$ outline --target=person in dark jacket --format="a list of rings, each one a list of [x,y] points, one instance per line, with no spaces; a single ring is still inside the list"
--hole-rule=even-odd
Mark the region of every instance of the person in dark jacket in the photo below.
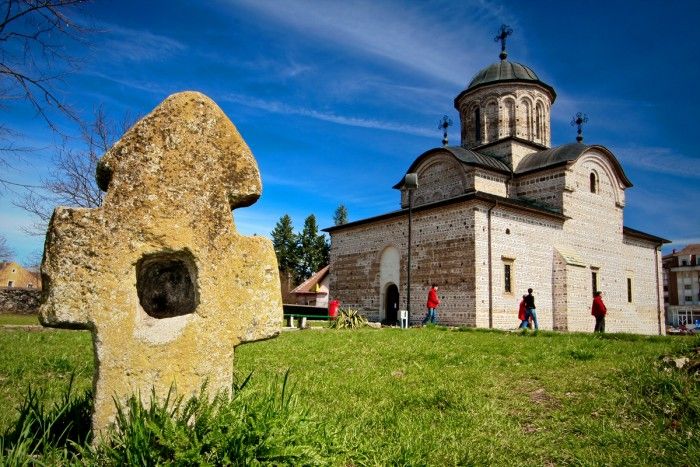
[[[594,329],[594,332],[604,333],[605,327],[605,318],[607,311],[606,307],[602,299],[602,292],[597,290],[594,294],[593,305],[592,303],[591,314],[595,317],[596,321]]]
[[[438,286],[434,283],[428,293],[427,308],[427,313],[421,324],[425,325],[429,321],[434,324],[436,324],[436,308],[441,303],[437,295]]]
[[[525,297],[526,309],[526,320],[531,318],[534,324],[536,330],[538,330],[538,323],[535,304],[535,300],[533,294],[532,295],[533,289],[529,287],[528,293]]]

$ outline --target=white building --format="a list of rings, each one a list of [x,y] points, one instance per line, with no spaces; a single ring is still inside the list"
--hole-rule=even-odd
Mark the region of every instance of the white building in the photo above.
[[[589,314],[593,291],[602,289],[608,310],[607,331],[664,334],[660,246],[666,240],[623,226],[625,190],[633,186],[616,157],[606,147],[578,142],[551,148],[550,110],[557,93],[527,66],[509,61],[503,49],[501,60],[479,71],[453,102],[460,115],[461,145],[433,148],[418,156],[405,172],[418,175],[418,188],[413,191],[411,266],[411,323],[418,323],[425,313],[427,290],[437,282],[442,303],[438,310],[438,321],[444,324],[508,329],[517,326],[517,303],[528,287],[533,287],[541,328],[592,332],[595,320]],[[401,210],[327,229],[331,238],[330,290],[344,305],[357,307],[374,319],[395,322],[398,310],[406,308],[408,245],[408,195],[403,180],[393,187],[401,191]]]
[[[692,244],[687,246],[680,251],[671,253],[663,258],[664,270],[664,292],[668,323],[674,326],[682,324],[690,324],[700,319],[700,244]]]

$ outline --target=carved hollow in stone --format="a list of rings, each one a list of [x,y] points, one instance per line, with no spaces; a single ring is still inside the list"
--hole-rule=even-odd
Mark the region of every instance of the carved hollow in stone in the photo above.
[[[197,291],[197,271],[191,253],[185,252],[177,253],[163,253],[146,255],[136,264],[137,292],[141,306],[148,315],[157,318],[166,318],[193,313],[197,307],[199,301]]]

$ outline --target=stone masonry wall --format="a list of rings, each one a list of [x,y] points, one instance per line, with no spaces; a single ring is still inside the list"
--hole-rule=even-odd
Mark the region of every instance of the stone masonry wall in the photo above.
[[[463,97],[459,103],[459,109],[461,124],[462,144],[469,148],[494,141],[509,136],[515,136],[547,146],[551,146],[551,135],[550,116],[551,104],[549,96],[538,86],[524,83],[517,83],[510,85],[500,83],[495,86],[486,86]],[[477,141],[475,137],[475,116],[474,109],[480,107],[481,127],[481,139]],[[515,132],[512,131],[509,118],[511,101],[515,103]],[[541,127],[536,129],[538,105],[541,110],[539,121]]]
[[[439,285],[439,296],[443,302],[438,311],[438,320],[444,324],[474,324],[473,251],[471,247],[473,236],[473,216],[467,202],[427,211],[414,212],[413,231],[411,294],[411,323],[418,323],[424,317],[427,292],[433,282]],[[381,254],[387,246],[395,247],[401,253],[400,268],[400,308],[406,310],[407,218],[405,216],[340,230],[332,233],[331,252],[330,288],[334,297],[339,299],[343,306],[353,306],[362,310],[372,319],[382,318],[381,291],[385,284],[379,284]]]
[[[514,197],[525,199],[541,203],[549,208],[558,212],[562,212],[563,195],[565,191],[565,169],[560,168],[548,170],[518,177],[513,184],[511,191]]]
[[[472,184],[468,183],[460,163],[456,161],[452,155],[445,154],[431,157],[423,164],[416,169],[418,175],[419,185],[414,194],[414,206],[418,206],[429,203],[457,196],[465,192],[468,188],[472,188]],[[406,197],[404,201],[406,207],[408,201]]]
[[[579,158],[566,174],[566,184],[572,189],[564,193],[563,208],[564,214],[571,217],[564,225],[564,242],[581,256],[587,264],[587,280],[571,282],[567,285],[569,294],[581,297],[575,302],[569,302],[568,323],[570,331],[591,331],[593,322],[590,313],[592,297],[592,273],[597,273],[598,290],[603,291],[608,313],[606,320],[606,332],[635,332],[647,334],[658,334],[656,304],[656,279],[660,270],[660,260],[655,270],[654,259],[656,255],[654,247],[650,242],[636,242],[622,237],[624,193],[620,183],[606,159],[592,150]],[[593,170],[598,177],[598,187],[595,193],[590,192],[590,175]],[[627,277],[632,278],[633,300],[630,304],[627,299]]]
[[[22,288],[0,288],[0,314],[37,314],[38,312],[42,290]]]
[[[499,196],[505,197],[507,196],[506,183],[508,176],[484,170],[476,169],[473,176],[474,180],[474,188],[475,190],[492,194]]]
[[[539,325],[541,329],[553,329],[552,310],[552,269],[553,247],[549,240],[562,235],[562,222],[545,216],[539,216],[498,205],[491,210],[492,315],[493,327],[501,329],[514,329],[517,325],[517,315],[519,302],[529,287],[533,288],[538,312]],[[489,327],[488,236],[488,209],[494,206],[482,203],[475,213],[476,291],[477,327]],[[505,291],[505,264],[511,264],[511,293]]]

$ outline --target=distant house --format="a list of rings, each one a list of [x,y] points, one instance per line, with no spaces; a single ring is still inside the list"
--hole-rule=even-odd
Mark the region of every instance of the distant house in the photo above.
[[[0,262],[0,288],[30,288],[41,289],[41,278],[39,273],[30,271],[26,269],[16,262]]]
[[[329,299],[329,266],[326,266],[312,275],[311,277],[302,283],[290,292],[290,298],[294,300],[296,304],[303,305],[307,305],[319,307],[327,307]]]
[[[678,252],[674,251],[670,254],[663,257],[664,295],[664,301],[667,317],[667,323],[676,326],[682,324],[688,324],[700,319],[700,244],[690,244]]]

